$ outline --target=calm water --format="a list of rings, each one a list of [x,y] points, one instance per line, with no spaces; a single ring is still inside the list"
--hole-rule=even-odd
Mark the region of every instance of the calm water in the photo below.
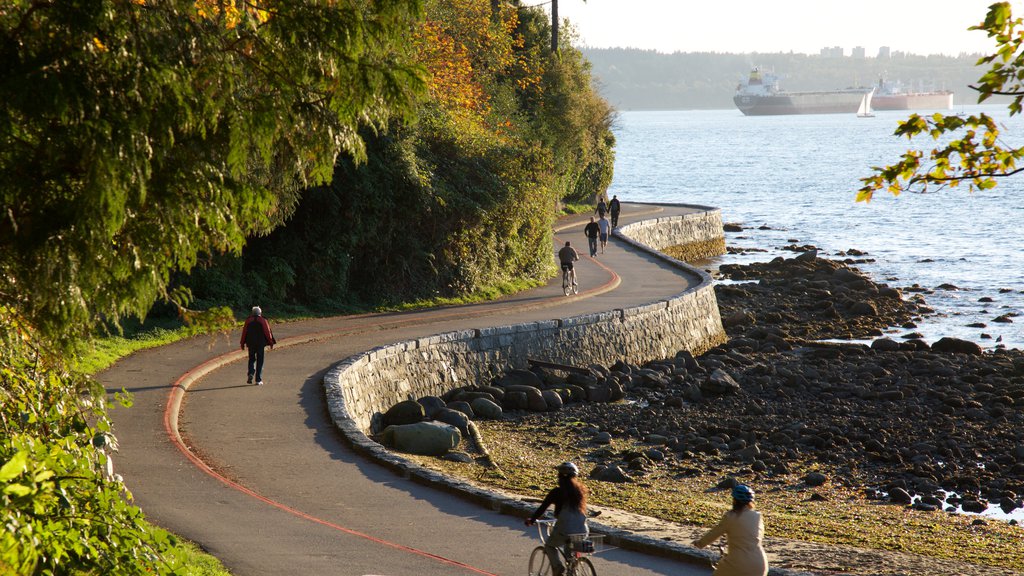
[[[930,342],[947,335],[973,340],[985,347],[1024,348],[1024,314],[1011,323],[994,323],[995,317],[1024,311],[1024,174],[1003,181],[992,191],[968,193],[965,187],[926,194],[879,195],[869,204],[853,202],[860,178],[870,174],[870,166],[894,163],[908,147],[931,145],[930,139],[911,142],[891,136],[898,122],[909,112],[877,112],[874,118],[839,115],[745,117],[735,110],[622,113],[614,129],[617,137],[615,176],[609,194],[617,194],[621,200],[695,203],[721,207],[724,221],[743,224],[745,232],[726,234],[729,246],[766,248],[772,252],[753,256],[762,261],[783,253],[777,249],[793,243],[814,244],[828,256],[853,248],[867,253],[875,262],[857,266],[877,280],[902,288],[916,284],[936,292],[923,295],[938,315],[915,328]],[[969,106],[956,112],[984,111],[1004,122],[1009,143],[1024,143],[1024,124],[1020,117],[1009,118],[1003,106]],[[912,330],[895,328],[890,335],[896,339]],[[985,323],[986,328],[968,328],[966,324]],[[955,285],[959,290],[938,289],[943,284]]]

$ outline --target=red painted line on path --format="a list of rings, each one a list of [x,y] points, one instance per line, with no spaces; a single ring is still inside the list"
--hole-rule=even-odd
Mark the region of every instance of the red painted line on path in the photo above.
[[[186,445],[178,430],[178,414],[184,394],[192,384],[220,367],[243,358],[245,353],[234,351],[217,356],[189,370],[175,381],[169,393],[163,416],[164,429],[171,443],[197,468],[226,486],[285,512],[317,524],[388,547],[487,576],[498,576],[481,569],[435,554],[372,536],[308,514],[267,497],[220,474],[193,452]],[[332,337],[356,332],[360,328],[380,327],[382,323],[375,322],[367,325],[359,325],[346,329],[324,331],[290,337],[284,340],[281,345],[286,347],[301,344],[322,337]],[[622,282],[619,275],[597,259],[588,257],[594,263],[609,274],[610,278],[600,286],[583,291],[580,295],[592,296],[612,290]],[[460,314],[450,314],[429,319],[433,321]],[[400,321],[383,323],[396,325],[405,324]],[[563,298],[559,296],[545,301],[554,301]],[[374,320],[376,315],[369,315]]]
[[[324,526],[346,534],[354,536],[388,547],[486,576],[498,576],[484,570],[435,554],[372,536],[311,515],[276,501],[260,494],[249,488],[231,480],[217,472],[188,448],[181,437],[177,428],[177,414],[181,399],[191,384],[216,369],[241,357],[241,352],[231,352],[211,359],[188,371],[177,380],[171,388],[165,408],[163,421],[165,430],[169,439],[182,454],[199,469],[228,487],[295,516]]]

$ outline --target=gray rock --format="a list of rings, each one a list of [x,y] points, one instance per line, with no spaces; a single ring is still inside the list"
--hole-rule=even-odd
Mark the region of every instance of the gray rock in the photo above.
[[[475,415],[469,402],[462,400],[457,400],[448,403],[447,408],[461,412],[467,416],[470,419],[474,418]]]
[[[599,465],[594,468],[590,474],[590,478],[598,481],[618,483],[624,483],[633,482],[633,478],[630,476],[618,466],[614,465],[611,466]]]
[[[468,426],[470,419],[466,414],[460,411],[447,408],[443,408],[436,412],[433,419],[439,422],[455,427],[465,436],[469,436]]]
[[[889,501],[896,504],[900,504],[909,505],[912,501],[911,495],[903,488],[896,487],[889,491]]]
[[[542,390],[542,396],[547,406],[547,410],[558,411],[563,408],[563,401],[559,393],[553,390]]]
[[[961,503],[961,507],[965,512],[976,513],[981,513],[986,511],[988,507],[987,502],[980,500],[965,500]]]
[[[654,462],[660,462],[665,460],[665,454],[661,450],[653,449],[644,450],[644,455],[650,460]]]
[[[871,345],[872,349],[882,352],[892,352],[899,351],[901,347],[899,343],[889,338],[880,338],[873,341]]]
[[[604,431],[598,433],[593,436],[592,441],[597,444],[607,445],[611,443],[612,439],[612,435],[608,432]]]
[[[445,460],[462,463],[474,463],[474,458],[470,455],[464,452],[449,452],[440,457]]]
[[[383,421],[385,426],[411,424],[423,421],[425,417],[425,412],[424,408],[420,403],[411,400],[407,400],[398,403],[391,407],[383,416]]]
[[[492,420],[501,418],[503,413],[502,409],[496,402],[483,398],[477,398],[471,402],[471,406],[474,413],[477,417]]]
[[[446,424],[435,422],[422,422],[413,424],[388,426],[381,435],[384,443],[393,447],[397,450],[409,453],[421,455],[440,456],[457,447],[461,441],[462,436],[458,428]]]
[[[976,343],[956,338],[948,337],[944,337],[932,344],[931,348],[933,352],[952,353],[959,353],[975,355],[982,355],[982,348]]]
[[[610,402],[612,398],[612,392],[610,387],[604,384],[594,384],[585,388],[586,392],[587,400],[591,402]]]
[[[732,376],[722,369],[718,368],[713,371],[701,386],[701,391],[706,394],[713,395],[724,395],[736,393],[741,389],[739,385]]]
[[[815,487],[821,486],[827,482],[827,476],[821,473],[817,472],[811,472],[804,477],[804,481],[808,486]]]
[[[426,417],[432,419],[434,414],[436,411],[446,407],[446,403],[440,398],[436,396],[425,396],[416,401],[423,407]]]
[[[496,384],[499,386],[507,389],[513,386],[529,386],[539,388],[543,385],[542,379],[532,371],[523,369],[514,369],[507,372],[497,379]]]
[[[523,385],[512,385],[506,387],[506,396],[519,392],[526,394],[526,409],[536,412],[546,411],[548,406],[539,388],[533,386]]]
[[[512,410],[527,410],[529,406],[529,402],[527,394],[521,391],[507,391],[504,396],[502,405],[505,409]]]
[[[496,403],[501,403],[505,390],[502,388],[495,386],[485,386],[487,385],[478,387],[480,391],[489,393],[492,397]]]

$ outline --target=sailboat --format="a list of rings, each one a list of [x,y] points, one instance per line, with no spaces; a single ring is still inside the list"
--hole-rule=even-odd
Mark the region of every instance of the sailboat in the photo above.
[[[873,88],[871,91],[864,94],[861,99],[857,113],[857,117],[863,118],[874,117],[874,113],[872,111],[870,103],[874,92]]]

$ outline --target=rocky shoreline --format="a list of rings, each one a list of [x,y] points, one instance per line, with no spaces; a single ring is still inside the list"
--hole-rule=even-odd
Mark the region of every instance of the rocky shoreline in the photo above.
[[[912,336],[898,341],[880,336],[890,326],[913,328],[913,320],[930,311],[919,296],[904,300],[899,290],[873,282],[846,263],[819,258],[812,249],[794,258],[749,265],[722,266],[722,277],[745,283],[717,285],[716,291],[730,341],[696,358],[685,353],[640,367],[621,362],[608,370],[608,377],[621,381],[633,405],[584,404],[573,415],[593,425],[589,430],[661,443],[676,457],[700,466],[745,467],[764,478],[789,474],[793,463],[819,466],[823,472],[808,474],[804,481],[812,487],[828,481],[864,490],[865,495],[929,511],[956,505],[969,512],[983,511],[992,502],[1008,512],[1023,506],[1024,482],[1024,355],[1016,349],[985,353],[973,342],[946,338],[931,345]],[[641,475],[657,465],[658,454],[641,454],[626,462],[605,462],[605,466],[624,466],[625,474]],[[822,342],[831,339],[860,339],[878,337],[870,344]]]

